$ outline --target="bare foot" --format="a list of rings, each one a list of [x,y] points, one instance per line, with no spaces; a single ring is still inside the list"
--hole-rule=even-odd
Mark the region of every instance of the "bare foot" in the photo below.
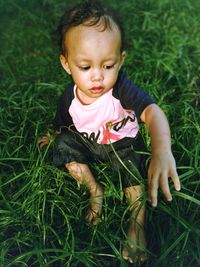
[[[140,225],[136,222],[131,222],[129,226],[127,238],[126,245],[122,251],[122,256],[123,258],[131,263],[142,263],[147,260],[148,257],[146,251],[145,253],[146,246],[146,242],[144,230],[143,226]]]
[[[86,219],[94,225],[96,225],[97,224],[99,220],[99,215],[100,217],[102,209],[103,195],[103,188],[100,184],[96,184],[95,188],[91,189],[90,192],[90,207],[87,213],[86,218]]]

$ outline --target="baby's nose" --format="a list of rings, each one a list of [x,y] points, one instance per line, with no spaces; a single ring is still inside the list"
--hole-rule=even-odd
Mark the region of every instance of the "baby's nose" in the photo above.
[[[94,69],[92,72],[91,80],[94,81],[102,81],[104,79],[103,76],[103,71],[100,69]]]

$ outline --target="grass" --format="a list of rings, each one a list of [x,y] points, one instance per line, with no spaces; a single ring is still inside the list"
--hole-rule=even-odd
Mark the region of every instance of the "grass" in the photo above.
[[[0,266],[7,267],[20,266],[129,266],[121,259],[120,252],[124,240],[128,217],[127,207],[121,194],[110,181],[110,173],[106,165],[95,167],[106,188],[102,221],[98,226],[92,227],[83,219],[89,203],[84,187],[78,188],[73,180],[67,173],[52,166],[51,161],[53,142],[42,152],[38,149],[37,140],[42,134],[51,129],[51,123],[55,110],[57,98],[69,80],[58,62],[59,52],[51,37],[67,1],[37,0],[0,0],[1,53],[0,58],[1,80],[0,109],[1,122],[0,141],[0,230]],[[159,206],[154,210],[147,204],[146,230],[147,234],[149,259],[145,266],[162,267],[200,267],[200,175],[199,162],[200,156],[199,97],[200,19],[199,12],[200,2],[195,0],[158,1],[154,0],[124,1],[113,0],[108,3],[117,9],[123,19],[127,40],[127,59],[124,67],[133,81],[152,95],[168,116],[171,125],[173,149],[182,186],[181,192],[174,192],[171,186],[174,199],[171,204],[166,203],[159,193]],[[147,131],[143,129],[148,144]]]

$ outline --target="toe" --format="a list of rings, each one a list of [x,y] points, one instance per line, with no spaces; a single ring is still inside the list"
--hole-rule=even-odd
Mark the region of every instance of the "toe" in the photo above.
[[[133,263],[133,261],[129,256],[129,255],[128,251],[125,247],[122,252],[122,256],[124,260],[129,261],[131,263]]]
[[[141,263],[145,263],[143,262],[147,261],[148,257],[146,253],[142,253],[144,254],[140,255],[139,259]]]
[[[87,214],[86,216],[86,220],[93,224],[93,225],[97,225],[99,221],[99,217],[98,216],[95,212],[90,209]]]

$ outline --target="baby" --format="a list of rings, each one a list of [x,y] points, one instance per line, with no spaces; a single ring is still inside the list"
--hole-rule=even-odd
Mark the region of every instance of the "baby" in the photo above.
[[[172,197],[170,192],[168,178],[172,179],[176,190],[180,190],[180,184],[176,169],[175,161],[171,151],[170,130],[166,117],[162,111],[147,94],[132,83],[121,68],[126,56],[124,49],[123,33],[120,24],[113,14],[103,7],[96,1],[83,1],[63,15],[59,28],[61,53],[60,60],[63,68],[73,78],[73,83],[64,91],[59,100],[57,111],[54,121],[56,136],[56,145],[54,157],[55,166],[65,166],[68,171],[78,183],[86,185],[90,194],[90,208],[86,217],[92,224],[97,224],[102,209],[103,193],[103,187],[95,178],[90,167],[93,162],[105,162],[110,163],[113,169],[120,175],[123,188],[130,210],[130,222],[125,245],[122,251],[122,257],[130,262],[144,262],[147,258],[144,228],[145,206],[141,205],[140,196],[144,191],[145,167],[143,154],[137,151],[144,151],[145,147],[139,131],[139,123],[144,122],[147,126],[150,134],[152,151],[150,164],[148,170],[148,196],[152,206],[156,208],[158,187],[160,187],[167,201],[171,201]],[[40,148],[49,142],[48,136],[44,136],[39,140]]]

